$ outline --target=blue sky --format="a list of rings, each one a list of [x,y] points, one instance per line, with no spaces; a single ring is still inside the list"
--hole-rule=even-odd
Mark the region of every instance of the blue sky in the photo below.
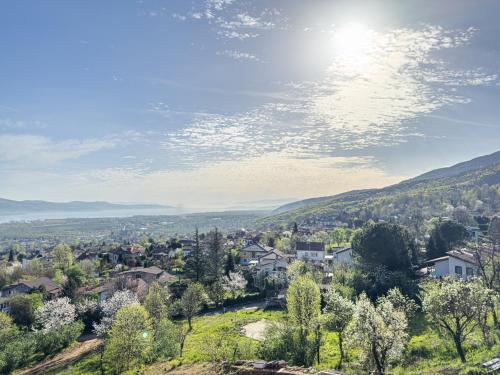
[[[141,1],[15,1],[0,3],[0,83],[0,196],[13,199],[80,200],[105,200],[119,202],[153,202],[192,208],[223,208],[253,202],[286,200],[333,194],[352,189],[384,186],[423,172],[500,150],[500,26],[497,19],[500,9],[498,1],[302,1],[185,0]]]

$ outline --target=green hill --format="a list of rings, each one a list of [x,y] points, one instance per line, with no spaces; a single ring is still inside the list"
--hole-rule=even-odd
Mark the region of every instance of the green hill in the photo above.
[[[429,172],[423,175],[385,188],[353,191],[329,197],[316,198],[292,203],[277,209],[274,214],[260,220],[260,225],[273,226],[283,224],[288,225],[293,222],[313,224],[317,222],[339,219],[345,222],[357,219],[365,220],[372,219],[392,220],[407,224],[416,216],[423,218],[441,215],[449,215],[455,207],[462,206],[466,208],[469,215],[492,215],[500,211],[500,152],[450,167]]]

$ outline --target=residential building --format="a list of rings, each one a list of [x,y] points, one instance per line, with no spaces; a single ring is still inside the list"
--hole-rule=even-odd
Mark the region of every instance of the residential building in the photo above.
[[[265,255],[274,250],[272,247],[264,246],[257,243],[251,243],[246,246],[242,248],[240,258],[240,264],[245,266],[249,265],[251,261],[257,261],[261,257]]]
[[[309,241],[305,242],[298,241],[295,246],[296,254],[298,260],[309,261],[315,263],[320,263],[324,261],[325,253],[325,248],[324,243],[320,242],[313,242]]]
[[[121,272],[116,275],[120,278],[133,279],[140,279],[144,280],[148,284],[159,279],[163,275],[164,271],[158,267],[153,266],[146,268],[142,267],[138,267],[132,268],[126,271]]]
[[[256,272],[264,272],[270,275],[282,274],[286,273],[288,267],[292,260],[292,257],[289,256],[278,250],[274,249],[266,254],[258,258],[254,267]]]
[[[449,276],[468,279],[478,274],[478,265],[473,253],[470,251],[464,249],[462,250],[454,250],[447,252],[445,256],[433,259],[427,262],[426,272],[430,277],[441,278],[439,277]]]
[[[8,300],[13,296],[19,294],[24,294],[38,291],[42,292],[49,298],[53,298],[57,297],[61,295],[63,290],[61,286],[57,284],[50,279],[46,277],[41,277],[36,279],[27,281],[23,281],[19,283],[7,286],[1,289],[0,294],[0,311],[9,311],[9,305]]]

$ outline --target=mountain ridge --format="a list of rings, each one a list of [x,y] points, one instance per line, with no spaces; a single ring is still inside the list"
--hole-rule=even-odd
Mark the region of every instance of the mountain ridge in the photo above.
[[[152,209],[171,208],[173,207],[154,204],[120,204],[103,201],[80,201],[58,202],[53,202],[41,200],[20,200],[22,201],[0,198],[0,213],[7,215],[13,214],[17,214],[47,212],[63,212],[86,211],[118,210],[131,209]]]
[[[329,220],[335,217],[343,217],[384,218],[388,219],[404,215],[410,216],[409,207],[423,211],[426,216],[441,215],[446,212],[447,207],[455,207],[460,204],[465,205],[472,212],[476,203],[484,204],[484,211],[491,214],[500,212],[500,151],[473,159],[449,167],[437,169],[383,188],[375,189],[355,190],[331,196],[312,198],[281,206],[260,223],[271,225],[276,224],[290,224],[290,222],[305,222],[317,220]]]
[[[349,191],[329,196],[317,197],[309,198],[285,204],[273,210],[272,214],[280,214],[292,210],[321,203],[333,199],[335,199],[361,192],[374,192],[410,181],[422,181],[437,178],[458,176],[460,174],[498,164],[500,164],[500,151],[498,151],[490,154],[481,156],[446,167],[439,168],[429,171],[407,180],[404,180],[398,183],[381,188],[373,188],[354,190]]]

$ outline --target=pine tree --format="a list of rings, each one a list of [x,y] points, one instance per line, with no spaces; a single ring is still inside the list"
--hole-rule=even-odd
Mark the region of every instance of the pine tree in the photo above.
[[[234,256],[231,250],[227,254],[226,258],[225,269],[225,275],[228,276],[230,272],[234,272],[235,270],[235,265]]]
[[[185,267],[185,271],[188,277],[192,279],[197,282],[203,278],[205,269],[205,261],[203,251],[200,245],[199,238],[198,228],[196,228],[195,235],[195,244],[186,261]]]
[[[209,233],[208,250],[207,272],[206,276],[209,282],[212,283],[221,280],[224,270],[224,254],[222,242],[222,236],[216,227],[215,230]]]

